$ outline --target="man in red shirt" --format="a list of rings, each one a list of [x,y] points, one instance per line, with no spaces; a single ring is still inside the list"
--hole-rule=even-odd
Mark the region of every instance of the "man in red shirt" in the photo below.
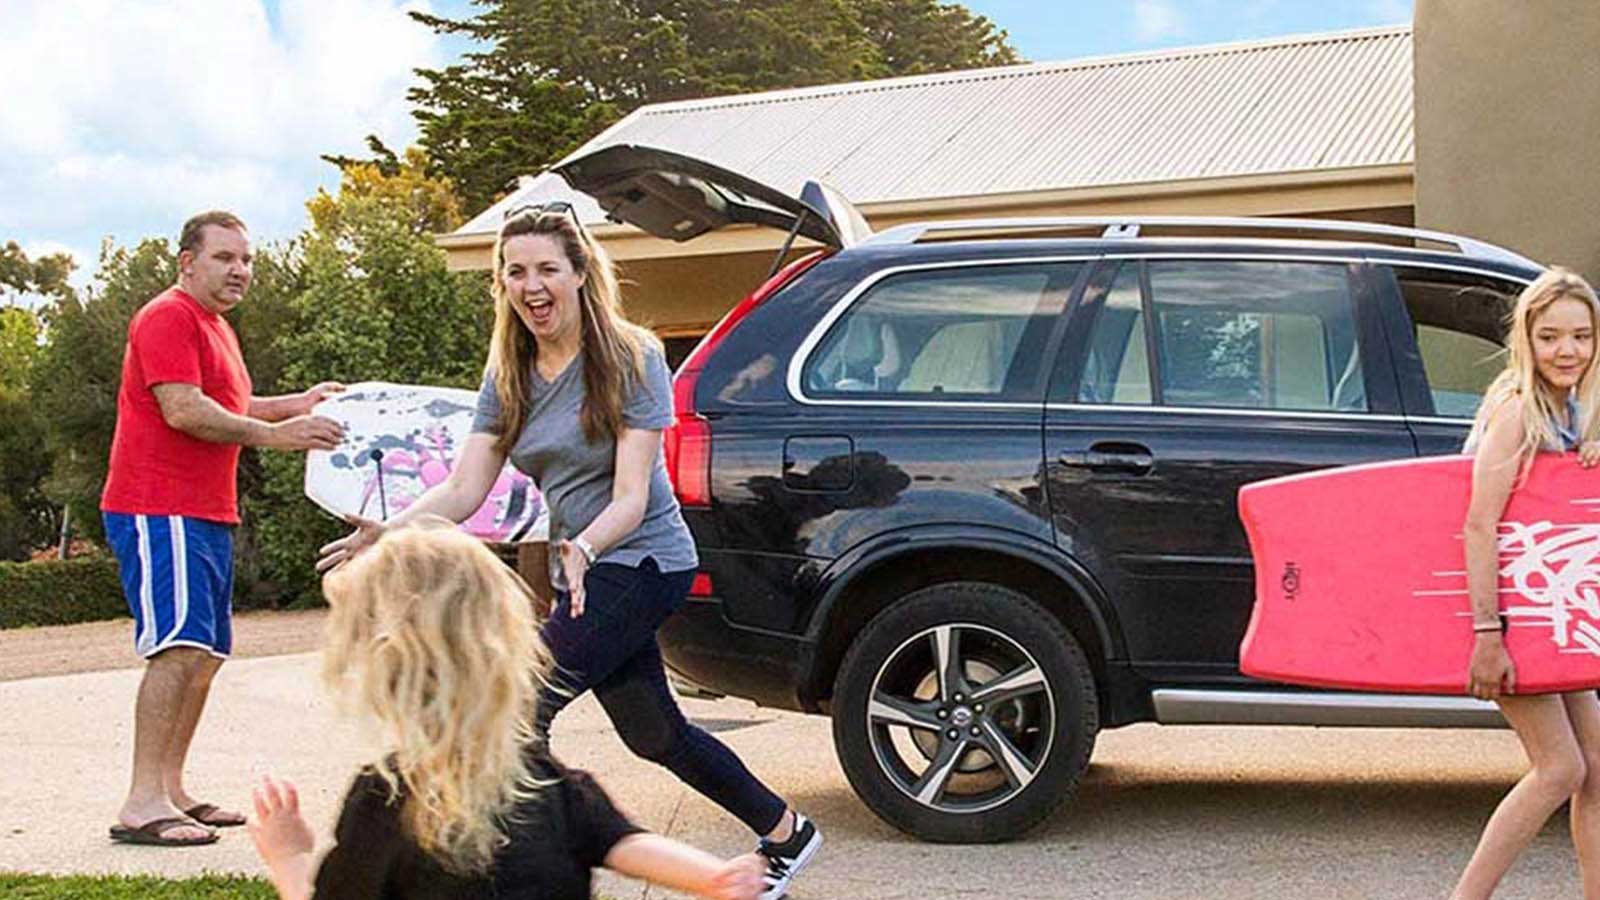
[[[178,283],[144,305],[130,321],[118,399],[118,416],[101,508],[135,625],[136,650],[148,661],[136,703],[132,783],[110,836],[116,841],[174,846],[210,843],[217,839],[216,828],[243,824],[245,817],[196,800],[182,785],[186,756],[214,676],[231,649],[232,527],[237,524],[236,467],[242,445],[287,450],[334,449],[343,429],[331,419],[309,415],[313,405],[343,386],[330,381],[294,395],[255,397],[236,337],[223,315],[240,303],[251,280],[252,255],[246,226],[230,212],[212,211],[190,218],[179,236]]]

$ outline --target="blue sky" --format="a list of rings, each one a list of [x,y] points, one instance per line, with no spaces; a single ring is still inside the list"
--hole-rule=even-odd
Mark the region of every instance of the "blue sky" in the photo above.
[[[1412,0],[1166,0],[969,0],[963,4],[1006,30],[1013,45],[1030,61],[1048,61],[1362,27],[1408,23],[1411,18]]]
[[[445,65],[465,48],[463,40],[444,40],[404,15],[411,8],[461,18],[475,9],[465,0],[4,0],[6,27],[0,30],[0,83],[11,87],[0,109],[0,242],[16,240],[32,255],[68,251],[81,263],[76,282],[88,282],[104,237],[128,246],[145,237],[172,236],[188,213],[220,206],[239,212],[258,241],[285,240],[305,228],[304,202],[320,187],[335,188],[338,174],[319,153],[363,153],[365,134],[377,133],[392,147],[403,147],[417,135],[404,98],[415,68]],[[971,0],[965,4],[1006,30],[1015,48],[1032,62],[1408,22],[1409,0]]]

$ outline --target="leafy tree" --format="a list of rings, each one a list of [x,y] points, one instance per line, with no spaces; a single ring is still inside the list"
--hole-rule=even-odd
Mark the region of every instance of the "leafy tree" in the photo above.
[[[321,191],[307,204],[313,226],[296,245],[300,285],[275,325],[270,347],[278,362],[280,390],[294,390],[327,378],[350,382],[377,380],[475,387],[481,377],[492,311],[483,274],[450,273],[443,253],[429,235],[458,227],[462,217],[449,182],[425,174],[425,158],[415,149],[406,152],[393,176],[373,164],[346,167],[336,196]],[[262,454],[263,487],[247,498],[248,514],[256,525],[263,576],[270,587],[307,600],[316,595],[312,563],[317,547],[339,534],[344,526],[311,505],[303,495],[303,459],[297,454]]]
[[[391,174],[368,164],[347,167],[337,195],[320,192],[308,204],[312,229],[287,244],[256,248],[253,282],[245,301],[228,316],[238,333],[257,395],[289,393],[321,380],[384,380],[474,386],[481,375],[491,311],[483,275],[451,273],[429,235],[459,226],[462,214],[449,182],[425,174],[425,158],[415,148],[398,158]],[[42,311],[48,340],[32,367],[33,404],[48,428],[31,442],[55,462],[44,486],[55,502],[70,504],[73,521],[93,538],[102,535],[97,505],[108,462],[128,322],[137,309],[176,281],[176,254],[165,239],[149,239],[131,248],[104,245],[94,283],[80,297],[70,291]],[[242,455],[239,479],[242,525],[236,536],[240,604],[257,605],[312,592],[314,550],[340,528],[302,497],[303,456],[248,450]],[[0,395],[0,429],[26,443],[31,432],[11,427],[10,410]],[[0,529],[8,528],[9,513],[0,499]]]
[[[489,48],[441,70],[418,70],[425,84],[410,91],[431,171],[454,177],[467,208],[482,209],[501,195],[517,176],[543,169],[635,108],[654,102],[1013,63],[1018,59],[1004,32],[960,5],[924,0],[567,0],[473,0],[483,11],[463,21],[415,12],[413,18],[441,33],[468,37]],[[391,166],[394,156],[376,138],[368,138],[379,165]]]
[[[38,411],[48,424],[45,442],[54,462],[45,489],[57,503],[67,506],[76,529],[98,539],[102,534],[97,504],[104,482],[116,417],[116,402],[128,321],[142,304],[175,282],[176,260],[165,239],[148,239],[131,248],[115,247],[109,241],[102,246],[96,281],[81,298],[75,294],[63,296],[42,311],[49,340],[33,368],[32,397]]]
[[[20,307],[0,307],[0,460],[5,460],[0,469],[0,559],[23,559],[31,549],[48,542],[57,518],[41,486],[51,464],[45,445],[44,420],[35,409],[28,388],[35,361],[40,355],[40,324],[33,311]]]
[[[997,29],[986,17],[974,15],[963,6],[930,0],[857,0],[858,15],[871,43],[878,48],[884,68],[889,75],[902,76],[1015,64],[1022,61],[1007,41],[1007,31]]]
[[[245,299],[227,316],[238,334],[255,395],[269,396],[301,390],[308,385],[292,383],[283,377],[284,359],[278,344],[282,335],[303,325],[293,303],[306,288],[301,237],[286,243],[255,248],[252,282]],[[261,499],[266,489],[266,460],[276,455],[295,456],[246,448],[241,455],[238,473],[238,493],[242,523],[235,534],[236,603],[248,607],[274,604],[279,592],[260,553]]]
[[[68,279],[75,266],[70,256],[64,253],[48,255],[32,261],[16,242],[8,241],[0,251],[0,289],[8,289],[12,292],[36,294],[51,297],[58,297],[71,292]],[[0,290],[0,299],[5,296],[6,290]]]
[[[0,390],[8,389],[21,391],[27,388],[33,363],[40,354],[40,321],[35,313],[19,306],[0,307]]]
[[[165,239],[147,239],[130,248],[104,244],[94,283],[80,297],[74,293],[63,296],[42,311],[48,339],[33,367],[32,404],[47,425],[42,443],[54,463],[44,485],[47,495],[68,508],[76,531],[97,539],[102,536],[98,504],[109,460],[128,323],[140,306],[176,282],[176,253]],[[243,303],[231,314],[258,394],[275,393],[281,362],[273,350],[273,333],[284,327],[289,300],[301,289],[294,244],[284,248],[256,248],[253,283]],[[260,489],[260,464],[252,452],[246,452],[240,474],[241,499]],[[251,553],[240,553],[241,582],[251,581]],[[247,546],[251,539],[250,521],[240,531],[240,543]]]
[[[6,462],[0,469],[0,559],[24,559],[33,548],[49,542],[57,517],[42,487],[51,462],[45,443],[46,421],[36,408],[28,389],[41,353],[41,321],[36,313],[18,302],[24,294],[57,299],[73,295],[68,280],[74,265],[69,255],[59,253],[31,260],[16,242],[8,240],[0,250],[0,301],[9,305],[0,306],[0,459]]]
[[[34,411],[32,402],[26,391],[14,386],[0,385],[0,459],[5,463],[0,468],[0,560],[21,560],[27,558],[31,550],[50,542],[58,521],[53,508],[43,490],[44,481],[52,463],[45,441],[44,419]]]

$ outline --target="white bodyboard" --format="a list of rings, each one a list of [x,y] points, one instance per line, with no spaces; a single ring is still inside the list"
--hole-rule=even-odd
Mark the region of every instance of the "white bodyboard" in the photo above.
[[[346,429],[342,443],[332,451],[311,451],[306,454],[305,494],[318,505],[339,517],[352,513],[379,521],[390,519],[448,476],[470,432],[477,401],[476,392],[460,389],[363,381],[318,403],[313,413],[336,420]],[[530,479],[507,463],[482,507],[461,524],[463,529],[476,536],[496,542],[546,541],[549,521],[540,493]]]

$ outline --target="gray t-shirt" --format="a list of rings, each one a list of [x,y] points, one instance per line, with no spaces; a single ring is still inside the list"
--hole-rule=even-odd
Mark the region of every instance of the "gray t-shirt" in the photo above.
[[[580,355],[550,383],[535,372],[530,373],[530,409],[523,430],[508,456],[514,466],[532,478],[541,491],[549,511],[551,583],[557,590],[567,590],[559,555],[559,543],[582,532],[612,499],[617,442],[608,436],[592,444],[584,439],[579,415],[585,394]],[[698,557],[669,482],[662,453],[658,449],[652,467],[647,505],[639,528],[599,554],[597,561],[637,566],[650,556],[662,572],[690,571],[698,566]],[[660,349],[648,343],[644,349],[643,380],[630,386],[622,406],[625,426],[649,430],[662,430],[674,421],[670,375]],[[501,409],[490,372],[483,382],[471,431],[493,434]]]

